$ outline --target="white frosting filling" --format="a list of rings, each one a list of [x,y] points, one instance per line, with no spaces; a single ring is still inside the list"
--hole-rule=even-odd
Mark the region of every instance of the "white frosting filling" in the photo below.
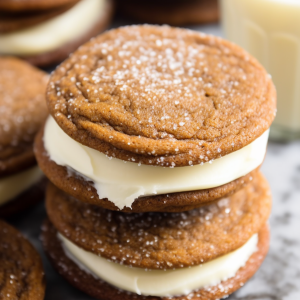
[[[84,35],[100,18],[105,4],[105,0],[81,0],[80,2],[64,13],[40,24],[31,27],[5,34],[0,34],[0,53],[4,54],[25,55],[31,55],[50,51],[58,48]]]
[[[65,166],[69,167],[90,180],[92,180],[100,198],[107,198],[111,201],[119,208],[130,207],[136,198],[140,196],[198,190],[221,186],[247,174],[259,166],[263,161],[265,154],[269,131],[267,131],[260,137],[249,145],[235,152],[218,159],[212,162],[201,165],[173,168],[166,168],[139,164],[131,162],[127,162],[114,158],[109,158],[104,154],[81,144],[72,139],[61,129],[53,118],[49,117],[46,124],[44,134],[44,145],[51,159],[59,165]]]
[[[240,248],[230,253],[208,262],[201,265],[185,268],[165,271],[161,270],[148,270],[137,268],[132,268],[109,261],[90,252],[83,250],[61,235],[59,234],[59,238],[62,242],[63,247],[67,256],[71,259],[82,269],[118,288],[141,295],[147,295],[164,297],[182,295],[186,295],[193,291],[203,288],[216,285],[223,281],[235,276],[238,270],[245,265],[252,254],[257,251],[258,235],[256,234],[245,244]]]
[[[40,167],[36,166],[29,169],[19,173],[9,176],[0,179],[0,206],[8,202],[25,191],[40,180],[43,174],[39,168]]]

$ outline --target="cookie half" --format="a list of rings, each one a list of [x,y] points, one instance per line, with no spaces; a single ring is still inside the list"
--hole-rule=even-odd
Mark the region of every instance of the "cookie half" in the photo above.
[[[92,0],[88,1],[78,1],[68,9],[55,16],[37,24],[33,24],[25,29],[17,30],[6,33],[0,35],[0,54],[5,55],[14,55],[20,57],[37,66],[49,66],[60,62],[67,57],[82,44],[107,28],[111,19],[113,12],[113,4],[112,0]],[[20,22],[20,19],[15,22]]]
[[[43,300],[45,293],[45,278],[41,259],[38,253],[28,241],[15,229],[0,219],[0,266],[1,264],[0,273],[0,294],[1,298],[6,299]]]
[[[145,1],[133,0],[127,1],[117,0],[117,6],[120,13],[134,18],[144,23],[165,24],[176,26],[178,26],[216,22],[219,20],[219,9],[217,0],[190,0],[186,1],[182,0],[172,1],[168,0],[158,1],[159,0]]]
[[[174,167],[194,165],[217,159],[236,151],[250,144],[267,131],[274,118],[276,107],[276,94],[274,86],[269,76],[261,65],[253,57],[237,46],[217,37],[183,29],[145,25],[124,27],[106,32],[81,47],[55,70],[50,79],[47,92],[47,103],[52,116],[65,133],[78,142],[109,156],[136,163],[167,167]]]
[[[46,10],[58,8],[63,6],[76,3],[79,0],[49,0],[51,1],[45,0],[21,0],[23,1],[17,0],[12,0],[8,1],[4,0],[0,0],[0,10],[8,12],[12,12],[37,11]]]
[[[47,74],[18,59],[10,57],[0,57],[0,121],[0,214],[3,216],[13,211],[12,205],[16,205],[16,209],[43,198],[39,189],[32,194],[31,189],[39,184],[43,177],[42,171],[37,166],[33,151],[33,140],[35,135],[47,117],[47,109],[45,103],[45,91],[48,78]],[[10,202],[11,205],[5,206]]]
[[[53,185],[48,186],[46,201],[47,212],[51,221],[61,234],[79,247],[95,254],[122,264],[139,268],[158,269],[167,269],[187,267],[209,261],[235,250],[244,244],[263,227],[269,216],[271,208],[271,200],[270,191],[267,183],[261,174],[254,179],[252,183],[232,196],[218,201],[213,204],[182,213],[159,213],[125,214],[120,212],[108,211],[99,207],[83,203],[62,192]]]

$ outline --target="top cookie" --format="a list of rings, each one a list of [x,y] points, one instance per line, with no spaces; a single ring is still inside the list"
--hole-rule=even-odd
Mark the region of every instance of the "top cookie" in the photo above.
[[[43,268],[40,256],[30,243],[15,229],[0,219],[0,299],[40,300],[44,299],[45,289],[45,281]]]
[[[46,10],[55,8],[72,3],[76,3],[80,0],[8,0],[0,0],[0,10],[7,11],[15,11],[13,12],[22,11],[29,11]]]
[[[276,103],[276,93],[272,81],[262,66],[252,57],[239,47],[219,38],[192,31],[164,26],[147,26],[125,27],[113,30],[99,36],[81,47],[63,63],[56,70],[51,77],[47,92],[47,101],[50,112],[62,129],[75,140],[110,156],[139,163],[164,166],[183,166],[197,164],[215,159],[237,150],[252,142],[268,129],[275,115]]]
[[[33,141],[35,135],[47,116],[47,110],[45,102],[45,94],[48,78],[47,74],[18,59],[11,57],[0,57],[0,177],[6,175],[13,173],[18,169],[18,171],[29,166],[27,164],[34,162],[34,156],[32,147]]]

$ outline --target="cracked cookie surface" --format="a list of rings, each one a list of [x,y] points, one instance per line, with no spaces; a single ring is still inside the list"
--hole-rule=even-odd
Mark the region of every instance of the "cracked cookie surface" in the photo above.
[[[235,151],[249,144],[267,130],[274,118],[276,105],[276,92],[270,77],[259,63],[242,49],[222,39],[188,30],[147,25],[126,27],[112,30],[97,37],[81,47],[69,58],[57,68],[51,77],[47,92],[47,101],[50,112],[62,129],[75,140],[110,156],[138,163],[173,167],[197,164],[215,159]]]

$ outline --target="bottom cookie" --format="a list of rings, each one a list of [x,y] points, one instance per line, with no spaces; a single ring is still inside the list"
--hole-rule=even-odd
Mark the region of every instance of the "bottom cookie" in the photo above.
[[[184,296],[171,297],[140,296],[136,294],[118,289],[100,279],[93,276],[82,269],[72,260],[66,255],[63,248],[57,231],[48,219],[46,220],[42,229],[42,240],[44,248],[53,265],[56,269],[70,284],[97,299],[104,300],[130,300],[134,299],[141,300],[165,300],[169,299],[186,300],[216,300],[227,296],[243,286],[245,282],[251,278],[258,269],[263,261],[268,251],[269,245],[269,231],[268,224],[264,226],[259,233],[259,239],[256,252],[250,257],[245,266],[239,269],[235,276],[217,285],[205,289],[201,289]]]
[[[45,291],[45,281],[43,268],[41,259],[39,255],[32,245],[14,228],[3,221],[0,220],[0,299],[40,300],[44,299]]]
[[[39,180],[39,181],[24,192],[8,202],[1,206],[0,207],[0,218],[6,218],[11,217],[11,216],[21,212],[26,209],[44,199],[45,189],[47,181],[45,177]]]
[[[258,176],[260,166],[246,175],[220,186],[192,191],[179,192],[159,195],[154,195],[136,198],[131,207],[124,207],[121,211],[130,213],[153,212],[181,212],[195,209],[212,202],[231,195],[252,182],[253,178]],[[56,164],[48,155],[44,143],[44,128],[36,135],[35,146],[35,154],[39,165],[49,180],[60,189],[83,202],[99,206],[109,210],[119,211],[117,206],[106,198],[101,199],[98,194],[92,182],[88,181],[77,173],[70,171],[67,167]]]

